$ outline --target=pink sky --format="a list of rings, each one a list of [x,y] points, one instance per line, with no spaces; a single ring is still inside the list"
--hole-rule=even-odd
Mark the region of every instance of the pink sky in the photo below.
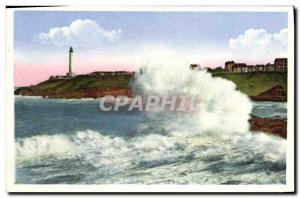
[[[27,61],[16,61],[14,65],[14,83],[16,87],[23,86],[28,86],[37,84],[46,80],[51,76],[60,75],[65,75],[68,71],[68,62],[64,60],[62,63],[58,63],[58,61],[48,61],[50,60],[40,63],[36,63],[32,64]],[[85,74],[90,73],[96,71],[134,71],[137,67],[125,60],[125,64],[118,63],[119,61],[112,61],[113,63],[108,63],[111,61],[102,61],[105,63],[96,63],[100,61],[83,61],[86,59],[82,59],[76,64],[74,64],[74,69],[73,69],[76,74]],[[245,59],[236,59],[228,59],[212,61],[207,61],[209,60],[202,61],[200,65],[203,67],[209,67],[214,68],[220,66],[224,67],[225,60],[233,60],[236,62],[244,62],[248,64],[266,64],[268,61],[262,59],[250,60],[246,61]],[[273,63],[273,58],[269,62]]]
[[[43,67],[39,65],[16,63],[15,62],[14,69],[15,67],[14,76],[14,83],[16,87],[21,86],[27,86],[34,85],[46,80],[51,76],[60,75],[65,75],[68,71],[68,65],[50,65],[46,67]],[[76,64],[75,73],[78,74],[83,74],[90,73],[96,71],[133,71],[133,67],[132,66],[110,65],[100,65],[98,66],[94,65],[88,66],[84,65],[78,66]]]

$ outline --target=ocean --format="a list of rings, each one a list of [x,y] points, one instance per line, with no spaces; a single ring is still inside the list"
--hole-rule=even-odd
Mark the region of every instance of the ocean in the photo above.
[[[178,112],[130,112],[123,110],[115,112],[104,112],[99,110],[99,101],[91,99],[45,99],[34,97],[23,97],[15,96],[15,136],[16,158],[16,184],[23,184],[286,184],[286,152],[284,139],[262,133],[253,133],[249,131],[244,133],[231,133],[231,131],[215,129],[200,130],[195,117]],[[272,102],[253,102],[252,114],[259,117],[269,118],[286,119],[287,115],[286,103]]]

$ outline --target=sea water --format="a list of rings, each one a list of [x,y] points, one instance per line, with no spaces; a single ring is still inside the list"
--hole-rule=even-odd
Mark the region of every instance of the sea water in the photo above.
[[[177,112],[168,113],[164,112],[131,112],[120,110],[116,112],[104,112],[99,110],[99,100],[84,100],[46,99],[26,97],[15,97],[15,132],[16,162],[16,183],[21,184],[286,184],[286,158],[285,139],[257,132],[235,133],[211,129],[205,130],[199,130],[199,126],[195,125],[196,120],[188,115]],[[255,116],[282,119],[286,119],[286,103],[262,102],[254,102],[252,112]]]

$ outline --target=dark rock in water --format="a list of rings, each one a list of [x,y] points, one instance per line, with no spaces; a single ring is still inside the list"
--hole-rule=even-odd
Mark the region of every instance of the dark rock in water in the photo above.
[[[242,183],[239,181],[235,181],[231,180],[226,182],[221,183],[221,185],[236,185]]]
[[[287,101],[287,97],[286,92],[283,87],[279,85],[280,86],[275,86],[268,90],[264,92],[263,92],[256,96],[253,96],[249,97],[253,100],[258,101]]]
[[[260,131],[268,133],[279,136],[283,138],[287,138],[287,122],[286,120],[278,119],[260,118],[252,115],[251,119],[249,121],[251,127],[251,131]]]

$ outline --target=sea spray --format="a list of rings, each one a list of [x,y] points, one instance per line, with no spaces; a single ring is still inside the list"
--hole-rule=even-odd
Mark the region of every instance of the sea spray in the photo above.
[[[238,132],[242,133],[248,131],[249,125],[248,120],[250,116],[252,105],[250,101],[246,95],[238,91],[234,83],[225,79],[217,77],[212,77],[211,74],[204,70],[198,71],[192,71],[185,65],[146,65],[141,68],[142,72],[136,74],[134,88],[135,94],[147,95],[172,96],[189,96],[197,98],[196,106],[199,110],[196,118],[199,126],[199,130],[203,131],[212,130],[210,131],[234,132]],[[195,114],[193,118],[195,120]]]

